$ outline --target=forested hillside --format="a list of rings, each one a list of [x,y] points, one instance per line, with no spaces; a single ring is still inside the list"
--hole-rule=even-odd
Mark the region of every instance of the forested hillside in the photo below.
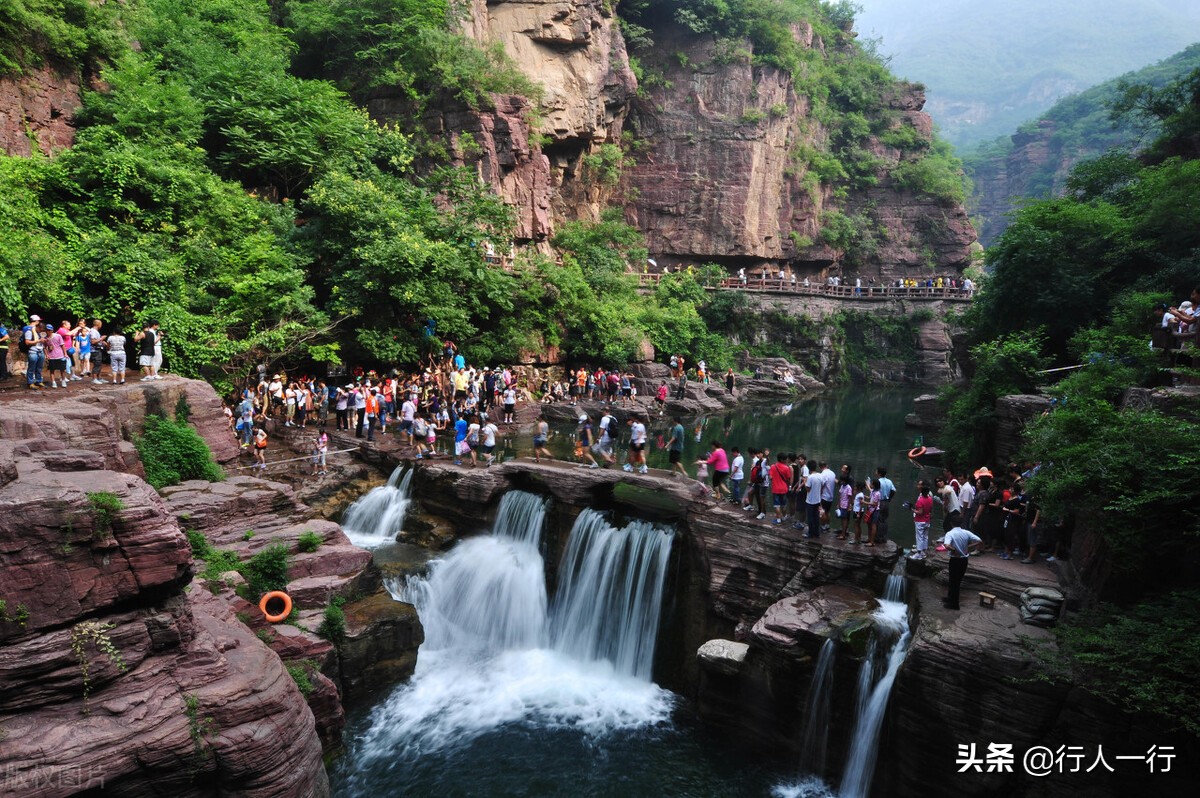
[[[71,113],[75,144],[61,151],[26,123],[34,158],[0,157],[0,314],[12,323],[35,309],[44,315],[95,315],[124,328],[158,319],[171,334],[166,341],[171,369],[221,382],[260,361],[414,363],[442,338],[456,339],[480,362],[542,356],[546,351],[623,363],[645,349],[701,351],[713,364],[727,363],[731,352],[697,279],[704,269],[667,279],[655,295],[641,296],[628,272],[645,267],[644,233],[635,226],[638,185],[622,177],[640,158],[654,162],[653,136],[621,136],[627,106],[598,103],[605,127],[579,131],[578,102],[556,79],[540,86],[538,63],[512,59],[513,47],[590,54],[595,30],[612,30],[611,70],[629,70],[623,36],[645,45],[652,29],[678,31],[724,53],[711,67],[745,70],[742,103],[760,104],[756,81],[775,75],[784,92],[776,106],[713,122],[738,129],[735,140],[765,141],[795,161],[757,177],[799,191],[803,207],[768,234],[776,248],[762,257],[786,260],[807,249],[812,270],[844,263],[879,270],[891,255],[913,268],[961,268],[971,235],[958,193],[958,161],[932,140],[918,101],[852,38],[852,9],[811,0],[748,0],[728,7],[646,1],[628,9],[621,34],[610,6],[580,1],[568,26],[528,38],[514,19],[507,30],[476,31],[495,16],[441,0],[248,0],[143,0],[95,5],[85,0],[9,0],[0,38],[0,67],[9,93],[19,95],[21,77],[41,70],[82,79],[82,106]],[[870,214],[889,203],[962,224],[917,230],[924,218],[893,220],[893,251],[862,249],[863,234],[879,235],[888,220]],[[530,186],[509,180],[520,162],[542,171],[532,177],[553,213],[538,229],[515,231]],[[666,85],[643,73],[642,120],[670,101],[649,99]],[[523,245],[502,269],[484,257],[490,247],[506,254],[512,240]],[[721,253],[699,250],[689,255],[698,266]],[[515,139],[482,141],[503,126]],[[760,131],[773,125],[783,133],[777,143]],[[731,252],[756,255],[740,243]],[[643,169],[646,186],[659,179]]]
[[[1200,66],[1200,44],[1196,44],[1158,63],[1127,74],[1061,100],[1036,119],[1023,124],[1016,133],[976,147],[964,154],[963,161],[972,186],[968,207],[977,226],[982,244],[990,245],[1006,226],[1008,213],[1024,198],[1046,198],[1063,193],[1072,168],[1078,163],[1097,156],[1114,147],[1136,149],[1153,140],[1158,132],[1158,119],[1133,118],[1119,110],[1129,86],[1161,87]]]
[[[1064,519],[1075,528],[1074,566],[1105,585],[1106,598],[1115,601],[1059,631],[1064,656],[1054,661],[1090,689],[1195,733],[1198,708],[1192,675],[1200,664],[1200,633],[1195,612],[1180,611],[1200,598],[1195,566],[1200,549],[1200,526],[1191,478],[1200,465],[1193,443],[1200,409],[1194,384],[1198,376],[1194,347],[1175,359],[1146,345],[1166,306],[1177,306],[1200,290],[1200,208],[1194,199],[1200,180],[1200,68],[1162,87],[1131,87],[1124,97],[1126,124],[1155,126],[1162,132],[1137,153],[1117,150],[1074,167],[1064,197],[1035,201],[1019,209],[987,257],[992,275],[965,319],[973,342],[974,373],[970,385],[945,391],[950,418],[941,443],[970,463],[986,461],[996,428],[995,401],[999,395],[1030,392],[1048,378],[1040,369],[1070,364],[1082,366],[1049,389],[1057,405],[1028,426],[1022,459],[1041,464],[1027,488],[1045,520]],[[1162,391],[1147,390],[1183,382],[1193,384]]]
[[[1194,42],[1200,26],[1200,5],[1188,0],[1092,0],[1086,4],[1069,0],[1012,0],[987,4],[972,0],[861,0],[860,26],[866,38],[881,37],[880,50],[891,58],[891,65],[898,75],[927,84],[930,92],[930,109],[946,137],[959,149],[1002,135],[1050,107],[1058,99],[1168,56]]]

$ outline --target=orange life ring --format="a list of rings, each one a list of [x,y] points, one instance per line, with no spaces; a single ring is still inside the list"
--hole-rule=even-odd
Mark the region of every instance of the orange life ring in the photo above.
[[[913,459],[919,458],[921,456],[926,453],[926,447],[921,446],[911,449],[908,453],[908,458]]]
[[[267,621],[273,623],[277,623],[286,619],[291,613],[293,608],[293,604],[289,595],[282,591],[272,591],[263,595],[259,603],[259,607]],[[268,603],[275,599],[283,601],[283,608],[281,612],[277,614],[272,614],[268,609]]]

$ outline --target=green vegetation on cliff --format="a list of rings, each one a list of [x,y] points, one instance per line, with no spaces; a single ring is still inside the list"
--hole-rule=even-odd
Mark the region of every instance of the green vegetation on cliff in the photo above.
[[[1077,543],[1086,535],[1090,561],[1079,567],[1104,573],[1104,597],[1117,602],[1060,630],[1063,663],[1076,681],[1134,710],[1151,712],[1194,733],[1196,705],[1192,676],[1200,666],[1200,617],[1184,608],[1200,586],[1195,567],[1200,551],[1200,521],[1193,482],[1200,464],[1195,445],[1199,409],[1187,393],[1148,402],[1140,389],[1170,383],[1164,354],[1147,349],[1150,327],[1163,316],[1159,304],[1178,305],[1200,282],[1200,210],[1194,200],[1200,173],[1200,68],[1162,88],[1130,86],[1122,95],[1121,110],[1155,123],[1164,132],[1138,156],[1118,150],[1074,169],[1064,198],[1036,201],[1022,208],[987,257],[993,273],[965,318],[974,340],[975,376],[970,388],[948,391],[950,421],[946,442],[963,456],[985,457],[996,396],[1033,387],[1034,371],[1044,363],[1084,365],[1049,390],[1058,402],[1052,411],[1027,425],[1022,458],[1042,465],[1027,488],[1047,519],[1073,517]]]
[[[1019,197],[1043,199],[1063,193],[1072,165],[1100,156],[1111,148],[1136,148],[1152,140],[1159,132],[1157,126],[1113,110],[1115,106],[1124,102],[1129,87],[1159,89],[1200,66],[1200,44],[1196,44],[1160,62],[1103,83],[1060,100],[1034,120],[1022,124],[1016,134],[978,145],[963,155],[964,167],[975,183],[970,209],[975,214],[985,194],[1003,190],[1012,195],[1014,203]],[[1004,164],[1018,143],[1037,142],[1037,153],[1012,166]],[[1004,223],[998,219],[985,219],[985,226],[1002,229]],[[1005,180],[999,189],[991,183],[1004,174]]]

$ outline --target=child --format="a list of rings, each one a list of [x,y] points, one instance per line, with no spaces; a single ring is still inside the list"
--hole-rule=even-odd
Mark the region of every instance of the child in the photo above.
[[[870,497],[868,511],[866,516],[866,520],[868,525],[868,539],[867,546],[874,546],[877,528],[878,516],[878,511],[881,504],[882,498],[878,483],[870,482]]]
[[[860,480],[855,487],[856,492],[853,501],[853,513],[855,521],[855,537],[852,543],[856,545],[861,544],[862,526],[863,517],[865,513],[865,506],[867,502],[866,489],[866,483]]]
[[[837,512],[842,521],[842,527],[841,532],[837,537],[838,540],[847,540],[848,534],[850,515],[850,505],[854,490],[850,479],[847,475],[840,478],[841,484],[839,491],[839,500]]]
[[[708,459],[712,456],[711,446],[706,453],[704,458],[696,461],[698,467],[696,477],[698,488],[698,494],[702,497],[706,498],[711,494],[711,490],[706,481],[708,478]]]

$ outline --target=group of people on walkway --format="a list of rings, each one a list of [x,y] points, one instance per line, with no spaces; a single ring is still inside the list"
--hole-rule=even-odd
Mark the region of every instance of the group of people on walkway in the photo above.
[[[26,387],[31,390],[66,389],[73,383],[89,381],[96,385],[125,383],[130,349],[136,353],[143,381],[162,379],[159,370],[163,362],[162,343],[165,337],[158,322],[153,320],[132,336],[128,336],[119,328],[106,329],[101,319],[79,319],[73,322],[66,318],[57,326],[42,320],[38,314],[31,314],[27,323],[17,331],[0,323],[0,381],[11,377],[9,365],[10,349],[15,345],[19,353],[18,363],[23,362]],[[103,377],[106,360],[109,367],[107,380]]]

